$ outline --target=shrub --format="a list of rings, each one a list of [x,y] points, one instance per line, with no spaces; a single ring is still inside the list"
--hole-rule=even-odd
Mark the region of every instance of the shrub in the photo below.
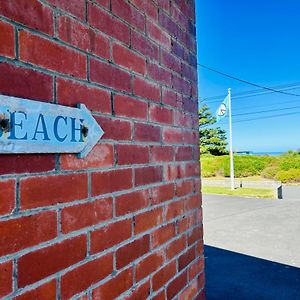
[[[277,174],[280,170],[281,169],[277,166],[269,166],[271,167],[267,167],[261,172],[261,176],[264,178],[269,179],[275,179]]]
[[[300,169],[300,155],[294,155],[292,156],[282,156],[282,158],[280,162],[280,169],[286,171],[292,169]]]
[[[276,176],[276,179],[284,183],[291,182],[300,182],[300,169],[290,169],[286,171],[284,170],[279,171]]]
[[[238,177],[246,177],[251,176],[260,175],[263,170],[271,163],[272,159],[271,157],[265,156],[234,156],[234,164],[235,176]],[[226,157],[226,161],[224,161],[224,173],[225,177],[231,176],[230,175],[229,157]]]

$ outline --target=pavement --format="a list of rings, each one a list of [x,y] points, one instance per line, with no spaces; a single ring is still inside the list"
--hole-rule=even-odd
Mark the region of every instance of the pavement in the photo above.
[[[300,202],[300,188],[299,184],[298,186],[288,185],[290,186],[283,185],[282,188],[283,195],[283,199],[295,200],[299,200]]]
[[[229,196],[203,195],[204,236],[206,264],[206,286],[207,300],[216,299],[247,300],[264,299],[269,300],[279,299],[290,300],[300,300],[300,200],[281,200],[242,198]]]

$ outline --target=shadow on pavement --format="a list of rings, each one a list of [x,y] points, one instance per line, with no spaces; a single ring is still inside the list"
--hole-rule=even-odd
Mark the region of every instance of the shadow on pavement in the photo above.
[[[300,299],[300,268],[290,266],[262,259],[217,248],[210,246],[205,246],[205,252],[206,264],[205,268],[206,274],[206,300],[220,299],[241,300],[294,300]]]

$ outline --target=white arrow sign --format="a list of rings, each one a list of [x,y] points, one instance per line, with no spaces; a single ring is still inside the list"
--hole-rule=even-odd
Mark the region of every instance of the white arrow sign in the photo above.
[[[79,158],[85,157],[92,149],[103,135],[103,131],[84,104],[79,104],[77,108],[68,107],[59,105],[0,95],[0,153],[78,153]]]

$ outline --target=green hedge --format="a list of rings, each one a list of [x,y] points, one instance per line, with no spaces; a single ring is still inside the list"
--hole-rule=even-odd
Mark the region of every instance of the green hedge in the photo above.
[[[243,156],[235,155],[234,160],[235,176],[241,178],[251,176],[262,176],[263,178],[279,180],[283,182],[300,182],[300,155],[294,153],[292,154],[288,153],[280,156]],[[220,176],[229,177],[230,175],[229,155],[219,156],[215,156],[206,154],[201,156],[201,168],[203,177],[209,177]]]

